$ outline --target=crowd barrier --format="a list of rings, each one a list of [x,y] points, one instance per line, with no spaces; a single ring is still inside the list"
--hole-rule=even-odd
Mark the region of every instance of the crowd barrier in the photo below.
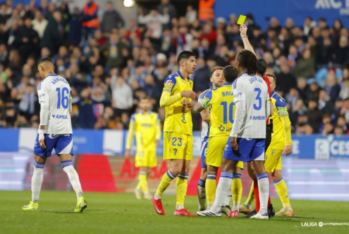
[[[293,155],[283,157],[283,177],[288,185],[290,199],[331,200],[342,200],[349,201],[349,137],[341,137],[313,135],[309,136],[299,136],[293,135]],[[124,159],[125,144],[127,131],[101,130],[74,130],[74,165],[78,172],[81,180],[82,186],[85,191],[102,192],[132,192],[137,183],[138,169],[134,167],[133,158]],[[29,190],[32,171],[33,155],[33,147],[37,132],[35,129],[0,129],[0,190]],[[53,190],[72,190],[65,174],[61,169],[59,158],[53,155],[47,162],[45,166],[45,177],[42,189]],[[188,191],[187,195],[196,195],[196,187],[200,174],[200,148],[201,140],[199,132],[194,132],[194,143],[193,152],[194,158],[191,165]],[[162,139],[157,150],[158,160],[158,166],[152,170],[149,183],[150,191],[154,192],[163,174],[168,169],[166,161],[162,161]],[[242,172],[243,194],[247,196],[251,183],[246,170]],[[273,183],[270,183],[271,197],[277,196]],[[169,188],[167,193],[175,193],[175,182]],[[133,144],[131,152],[135,154],[135,145]]]

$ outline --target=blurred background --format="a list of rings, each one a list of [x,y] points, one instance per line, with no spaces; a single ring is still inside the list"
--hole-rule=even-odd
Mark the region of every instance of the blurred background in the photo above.
[[[349,200],[349,43],[349,1],[307,0],[264,0],[262,7],[259,0],[191,0],[71,0],[65,1],[51,0],[9,0],[0,2],[0,190],[18,190],[29,189],[32,166],[32,152],[39,122],[39,108],[36,87],[41,80],[36,67],[39,57],[46,56],[53,58],[56,68],[56,73],[66,78],[72,87],[73,103],[72,122],[74,134],[75,163],[84,191],[117,192],[131,191],[136,183],[137,170],[131,160],[124,160],[125,139],[131,115],[137,111],[140,98],[147,95],[152,98],[153,110],[159,113],[162,123],[166,112],[158,106],[164,79],[170,74],[177,71],[176,56],[181,50],[191,50],[197,55],[197,69],[190,78],[194,81],[194,91],[199,93],[210,87],[210,70],[217,65],[224,66],[235,63],[235,56],[243,47],[236,22],[240,14],[247,15],[248,36],[259,57],[263,57],[268,63],[268,71],[277,75],[277,91],[287,102],[293,133],[293,154],[284,160],[283,167],[291,199]],[[70,185],[61,170],[58,157],[52,156],[45,167],[44,189],[61,190],[70,190]],[[151,192],[168,166],[162,160],[162,141],[158,149],[158,167],[154,168],[150,183]],[[196,156],[192,163],[188,194],[194,196],[200,171],[199,160]],[[201,115],[193,115],[194,133],[194,155],[199,157]],[[249,189],[250,181],[244,171],[244,195]],[[271,185],[272,196],[276,194]]]

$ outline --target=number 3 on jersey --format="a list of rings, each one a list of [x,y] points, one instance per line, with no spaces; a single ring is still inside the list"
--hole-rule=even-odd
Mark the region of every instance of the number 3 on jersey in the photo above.
[[[221,102],[221,106],[223,106],[223,123],[226,124],[227,124],[227,116],[229,116],[229,121],[232,125],[234,123],[233,108],[235,104],[234,102],[229,103],[229,107],[228,109],[228,104],[225,100],[224,102]]]
[[[253,106],[255,110],[260,110],[262,106],[262,100],[260,96],[261,92],[261,89],[259,88],[255,88],[254,91],[257,92],[256,99],[258,101],[258,105],[254,104]]]
[[[58,94],[57,103],[57,109],[60,109],[61,103],[62,101],[62,105],[63,109],[67,109],[68,107],[69,100],[67,95],[69,92],[68,88],[66,87],[65,86],[62,90],[62,92],[60,88],[56,88],[57,96]]]

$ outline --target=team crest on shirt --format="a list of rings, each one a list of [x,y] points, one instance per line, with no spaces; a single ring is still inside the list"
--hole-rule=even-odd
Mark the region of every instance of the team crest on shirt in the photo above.
[[[275,151],[273,149],[271,152],[271,155],[273,155]]]
[[[164,86],[164,90],[172,91],[174,85],[175,84],[170,81],[172,80],[167,80],[169,81],[166,81]]]
[[[177,150],[178,149],[173,149],[174,156],[175,154],[176,156]]]
[[[218,129],[222,132],[225,130],[225,127],[221,125],[221,127],[220,125]]]

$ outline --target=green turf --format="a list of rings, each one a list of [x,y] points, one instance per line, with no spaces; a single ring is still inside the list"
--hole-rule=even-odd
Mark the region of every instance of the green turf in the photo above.
[[[135,199],[133,194],[118,194],[84,193],[88,203],[88,208],[82,213],[73,213],[72,211],[75,206],[75,194],[68,192],[42,192],[41,197],[39,211],[33,212],[25,212],[21,210],[22,205],[27,204],[31,195],[30,191],[20,192],[10,192],[0,191],[0,233],[43,233],[47,234],[60,233],[96,233],[100,234],[109,233],[162,233],[167,234],[174,233],[178,234],[189,233],[197,234],[206,233],[237,233],[241,234],[248,233],[271,233],[275,234],[282,233],[349,233],[349,226],[302,227],[302,222],[349,222],[349,202],[298,201],[293,199],[292,204],[296,216],[291,218],[281,217],[275,217],[270,220],[228,219],[224,217],[220,218],[186,217],[177,217],[173,216],[175,196],[169,195],[163,198],[165,208],[167,213],[164,217],[156,214],[150,201]],[[196,211],[197,206],[196,197],[187,197],[186,204],[190,211]],[[279,200],[274,199],[273,202],[276,210],[281,209]]]

